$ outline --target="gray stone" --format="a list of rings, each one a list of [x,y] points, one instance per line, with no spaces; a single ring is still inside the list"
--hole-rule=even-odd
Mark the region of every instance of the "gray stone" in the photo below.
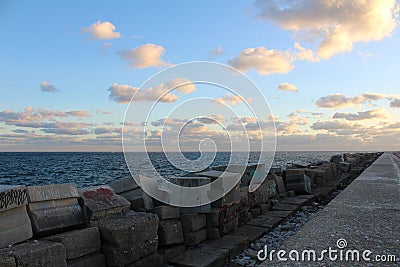
[[[93,254],[87,255],[73,260],[67,261],[67,267],[106,267],[106,263],[104,255],[99,253],[95,253]]]
[[[192,249],[187,250],[176,258],[172,259],[170,263],[174,266],[181,267],[222,267],[229,262],[229,251],[226,249],[222,249],[210,247],[197,247]]]
[[[0,249],[20,242],[25,241],[32,237],[32,231],[31,222],[26,209],[26,205],[6,210],[0,212]]]
[[[200,243],[205,240],[206,240],[207,236],[207,234],[206,229],[202,229],[195,232],[184,232],[185,244],[185,245],[190,246],[196,245]]]
[[[92,187],[87,187],[78,189],[80,197],[82,198],[90,220],[94,220],[122,212],[128,210],[130,206],[130,202],[121,196],[115,194],[111,187],[107,186],[94,186]]]
[[[261,227],[269,229],[268,230],[273,228],[277,225],[283,221],[283,218],[278,217],[274,217],[266,215],[262,215],[258,217],[251,220],[248,224],[254,226]]]
[[[3,252],[10,256],[14,257],[16,262],[17,266],[35,267],[52,266],[67,266],[66,259],[66,250],[62,244],[43,240],[40,240],[36,242],[26,242],[3,250]]]
[[[286,192],[286,190],[283,179],[281,176],[275,176],[275,181],[277,186],[277,190],[279,194],[287,193]]]
[[[7,210],[27,205],[27,196],[26,187],[21,185],[0,185],[0,213]]]
[[[208,227],[208,225],[206,229],[207,235],[207,240],[215,240],[220,238],[220,232],[218,227]]]
[[[254,242],[256,240],[260,238],[268,232],[271,229],[267,227],[260,227],[249,225],[246,225],[242,226],[236,231],[232,233],[232,235],[236,235],[243,236],[247,237],[250,241]]]
[[[199,230],[205,227],[206,225],[206,215],[204,214],[184,214],[180,217],[182,224],[182,225],[184,232],[194,232]]]
[[[0,267],[16,267],[16,263],[14,258],[3,254],[0,249]]]
[[[33,210],[29,212],[32,223],[32,227],[33,231],[36,236],[41,236],[53,233],[58,233],[68,228],[84,225],[86,222],[83,213],[82,209],[79,204],[73,206],[61,207],[50,208],[38,210]]]
[[[56,184],[40,186],[27,186],[28,198],[30,203],[35,202],[40,202],[52,200],[66,199],[71,198],[75,198],[79,197],[77,189],[75,184],[72,183],[68,184]]]
[[[229,252],[229,258],[232,259],[237,255],[241,253],[244,249],[246,249],[249,244],[249,240],[246,236],[234,235],[228,235],[216,240],[210,240],[203,242],[200,246],[208,247],[213,248],[227,249]]]
[[[154,253],[138,261],[127,265],[126,267],[150,267],[148,266],[155,267],[161,267],[163,264],[162,260],[162,256],[158,253]]]
[[[181,216],[180,215],[179,208],[171,206],[165,205],[163,206],[159,206],[154,208],[151,212],[155,214],[159,217],[160,220],[177,219]]]
[[[44,240],[47,240],[55,242],[59,242],[63,244],[66,250],[67,260],[71,260],[77,258],[100,251],[101,245],[100,240],[100,236],[99,231],[97,227],[91,227],[82,229],[66,232],[44,238]]]
[[[296,204],[289,204],[282,203],[278,204],[279,205],[273,207],[273,210],[282,211],[290,211],[295,212],[299,210],[301,206]]]
[[[157,231],[159,219],[156,215],[148,213],[139,213],[131,211],[124,212],[126,213],[106,218],[103,218],[93,223],[99,228],[102,242],[102,250],[106,257],[107,263],[110,266],[124,266],[156,252],[158,243]]]
[[[182,226],[181,222],[178,220],[164,220],[159,222],[158,234],[158,238],[159,246],[164,246],[183,243],[184,241]]]
[[[168,247],[160,248],[158,251],[161,256],[163,260],[163,263],[167,263],[171,261],[174,258],[178,256],[185,251],[186,248],[185,245],[173,245]]]

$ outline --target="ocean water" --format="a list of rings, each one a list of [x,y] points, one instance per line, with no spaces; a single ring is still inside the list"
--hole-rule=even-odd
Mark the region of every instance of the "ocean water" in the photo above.
[[[98,152],[0,152],[0,184],[43,185],[57,183],[76,183],[78,187],[93,185],[97,185],[106,184],[118,179],[128,176],[130,173],[126,163],[123,153]],[[308,162],[316,162],[329,159],[330,156],[339,152],[276,152],[273,164],[284,166],[286,162],[297,160]],[[181,176],[187,174],[170,163],[163,153],[151,152],[148,155],[155,169],[164,177]],[[151,169],[147,161],[145,161],[146,155],[142,153],[131,153],[129,159],[135,163],[132,170],[144,174],[151,173]],[[227,165],[231,156],[230,152],[218,152],[215,157],[210,166]],[[188,152],[183,154],[187,159],[194,160],[199,158],[200,154],[195,152]],[[259,157],[259,153],[251,153],[248,163],[256,163]]]

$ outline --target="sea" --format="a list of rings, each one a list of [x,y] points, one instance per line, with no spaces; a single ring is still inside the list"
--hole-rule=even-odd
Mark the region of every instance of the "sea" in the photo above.
[[[11,185],[42,185],[58,183],[74,183],[79,187],[94,185],[103,185],[130,175],[130,171],[125,160],[124,154],[121,152],[114,153],[110,152],[0,152],[0,184]],[[168,160],[164,153],[160,152],[149,152],[147,155],[143,153],[132,153],[129,157],[130,161],[135,163],[129,165],[132,172],[137,172],[146,175],[148,170],[150,174],[150,165],[154,166],[154,168],[162,177],[167,178],[186,175],[187,171],[178,168]],[[325,152],[299,152],[276,152],[273,162],[273,166],[280,166],[285,167],[287,162],[299,161],[313,163],[329,159],[331,155],[341,153],[336,151]],[[232,155],[228,152],[217,152],[210,166],[227,165]],[[200,157],[200,153],[196,152],[183,152],[184,157],[190,160],[195,160]],[[259,157],[259,153],[252,152],[247,160],[249,164],[258,162]],[[145,158],[149,158],[151,162],[145,160]]]

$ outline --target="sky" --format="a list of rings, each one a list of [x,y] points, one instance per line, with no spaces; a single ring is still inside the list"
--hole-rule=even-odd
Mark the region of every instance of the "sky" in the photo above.
[[[215,145],[224,150],[244,140],[258,146],[261,134],[271,134],[273,123],[276,127],[277,150],[343,151],[400,150],[400,81],[398,77],[400,66],[400,38],[398,26],[399,2],[392,0],[337,0],[175,1],[103,1],[21,1],[1,0],[0,8],[0,151],[122,151],[122,136],[132,150],[140,150],[144,142],[153,151],[161,150],[161,144],[185,150],[210,149]],[[262,95],[258,95],[248,87],[242,88],[241,94],[207,84],[199,84],[185,76],[178,76],[147,87],[143,86],[149,78],[187,62],[210,61],[234,67],[255,83]],[[262,97],[269,104],[268,112],[254,117],[247,109],[259,104]],[[146,106],[157,104],[150,117],[146,110]],[[123,124],[128,105],[128,113],[133,115]]]

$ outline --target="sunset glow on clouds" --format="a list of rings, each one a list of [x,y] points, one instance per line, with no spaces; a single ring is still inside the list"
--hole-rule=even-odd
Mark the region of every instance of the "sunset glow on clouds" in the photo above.
[[[245,135],[256,144],[260,137],[260,128],[270,129],[275,124],[279,150],[400,150],[400,96],[398,74],[400,55],[398,25],[399,3],[394,0],[303,0],[297,1],[257,0],[252,3],[222,1],[214,4],[212,9],[200,3],[165,2],[156,8],[150,3],[127,2],[123,5],[100,4],[95,7],[82,2],[82,9],[67,3],[54,3],[38,8],[39,3],[17,3],[1,6],[5,15],[0,31],[5,40],[1,51],[0,84],[3,94],[0,100],[0,151],[122,151],[121,134],[136,144],[147,140],[157,149],[162,136],[172,138],[181,133],[181,145],[188,149],[198,149],[198,139],[211,138],[226,149],[230,140],[240,143]],[[242,114],[237,119],[226,111],[226,107],[242,111],[244,106],[253,104],[259,100],[219,89],[207,89],[210,105],[216,110],[200,106],[203,115],[195,118],[182,115],[169,115],[163,107],[170,105],[182,105],[206,90],[200,85],[182,76],[164,83],[145,88],[140,87],[149,77],[166,68],[189,61],[201,61],[210,59],[237,68],[255,82],[269,103],[273,115],[255,119],[251,114]],[[147,122],[142,110],[144,103],[161,102],[161,108]],[[131,99],[138,118],[122,125],[126,108]],[[32,28],[41,29],[41,35],[36,35]],[[147,125],[146,132],[141,131],[141,125]],[[179,14],[172,19],[165,14]],[[208,12],[210,16],[202,16],[202,12]],[[48,12],[52,8],[60,12]],[[77,14],[70,16],[71,9]]]

